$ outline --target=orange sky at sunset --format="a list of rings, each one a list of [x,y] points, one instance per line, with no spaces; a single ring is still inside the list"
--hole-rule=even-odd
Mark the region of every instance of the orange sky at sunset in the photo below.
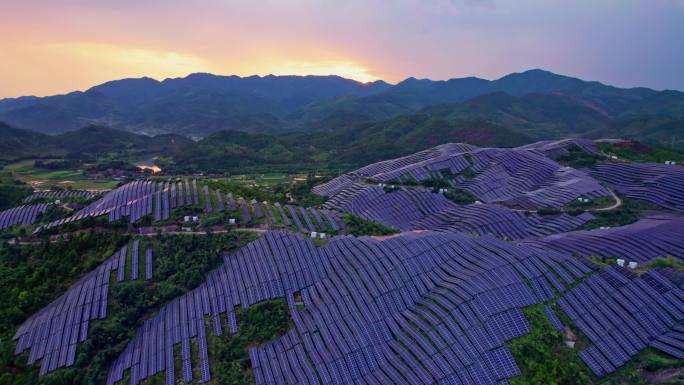
[[[158,79],[183,76],[196,71],[227,75],[306,74],[334,74],[365,82],[377,79],[396,82],[410,76],[438,79],[467,76],[494,78],[516,71],[539,68],[623,86],[643,85],[658,88],[684,88],[684,76],[680,71],[684,57],[681,42],[664,42],[661,37],[681,32],[684,7],[677,1],[640,2],[608,0],[604,2],[556,2],[481,0],[399,0],[393,1],[371,0],[265,0],[253,1],[219,0],[190,1],[172,0],[34,0],[16,1],[0,0],[0,98],[24,95],[47,95],[85,89],[103,82],[120,78],[149,76]]]

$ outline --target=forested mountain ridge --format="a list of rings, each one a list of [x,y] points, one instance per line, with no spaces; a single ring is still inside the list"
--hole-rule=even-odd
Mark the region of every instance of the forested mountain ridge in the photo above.
[[[646,88],[619,88],[539,70],[531,70],[520,73],[514,73],[493,81],[471,77],[438,81],[409,78],[395,85],[379,81],[365,84],[335,76],[220,76],[209,74],[193,74],[186,77],[158,81],[148,78],[116,80],[93,87],[86,91],[46,97],[24,97],[0,100],[0,120],[13,126],[51,134],[74,130],[90,124],[106,126],[142,134],[175,133],[190,137],[199,138],[223,130],[276,134],[295,131],[333,130],[418,112],[460,123],[473,120],[484,120],[513,129],[534,139],[549,139],[593,133],[618,133],[634,121],[649,120],[644,132],[630,128],[626,131],[636,139],[663,140],[684,115],[684,93],[677,91],[658,91]]]
[[[174,134],[168,134],[151,137],[102,126],[87,126],[76,130],[53,136],[13,127],[0,121],[0,163],[26,158],[47,158],[51,157],[83,159],[110,154],[126,154],[131,151],[142,153],[170,152],[193,142],[189,138]]]
[[[267,131],[281,125],[279,119],[294,110],[312,102],[330,99],[345,95],[366,95],[386,89],[389,85],[381,81],[365,84],[335,76],[252,76],[248,77],[226,76],[198,73],[186,77],[157,81],[149,78],[127,79],[108,82],[91,88],[85,91],[40,98],[28,97],[0,100],[0,119],[15,126],[52,134],[76,129],[89,124],[105,125],[144,134],[169,133],[179,133],[191,136],[202,136],[210,132],[233,127],[254,126],[253,131]]]

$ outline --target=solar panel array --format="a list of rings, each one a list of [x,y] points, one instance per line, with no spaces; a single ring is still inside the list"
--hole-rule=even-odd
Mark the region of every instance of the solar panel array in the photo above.
[[[619,268],[604,269],[576,286],[595,266],[565,251],[552,247],[554,236],[543,238],[549,243],[543,247],[533,242],[516,244],[487,236],[474,238],[462,233],[419,231],[387,237],[333,237],[326,246],[315,247],[310,238],[291,232],[269,232],[232,255],[224,256],[224,266],[210,273],[203,285],[163,307],[157,316],[147,321],[111,367],[107,382],[111,384],[121,379],[128,369],[133,385],[157,373],[165,371],[169,385],[182,376],[188,382],[193,376],[189,347],[192,338],[198,339],[200,382],[211,378],[205,333],[236,333],[239,326],[235,311],[236,306],[246,307],[265,300],[286,297],[295,328],[277,341],[250,349],[251,364],[258,384],[279,383],[280,379],[297,382],[335,384],[358,383],[497,383],[520,373],[504,342],[530,331],[520,308],[557,299],[561,307],[594,344],[582,353],[582,359],[599,375],[609,373],[647,345],[675,355],[681,352],[675,342],[681,334],[682,293],[663,274],[652,273],[639,277]],[[40,374],[73,364],[76,344],[86,339],[89,320],[105,317],[110,272],[117,270],[117,281],[125,279],[127,245],[61,297],[21,325],[16,335],[17,354],[30,349],[29,362],[42,360]],[[629,330],[616,321],[626,317],[612,302],[622,305],[647,334],[628,321]],[[151,249],[146,250],[146,279],[151,278]],[[606,249],[615,246],[611,237],[593,241]],[[633,237],[650,230],[649,226],[635,226],[630,232]],[[550,308],[544,310],[555,327],[562,327]],[[177,377],[173,364],[178,357],[183,364]],[[181,344],[181,357],[174,356],[174,346]],[[296,296],[300,296],[305,308],[297,307]],[[643,344],[631,341],[634,333]],[[643,315],[651,326],[644,326]]]
[[[115,189],[106,194],[101,198],[80,210],[75,214],[69,217],[57,220],[36,229],[35,233],[40,231],[76,221],[89,217],[96,217],[104,215],[108,215],[110,220],[117,220],[125,216],[130,216],[133,222],[148,214],[152,214],[153,210],[152,197],[159,188],[160,185],[148,180],[141,180],[126,184]]]
[[[257,218],[263,217],[268,222],[272,225],[291,227],[294,226],[296,230],[303,233],[320,232],[327,233],[343,231],[343,224],[339,213],[325,209],[307,208],[291,205],[281,205],[278,201],[272,205],[268,202],[258,202],[254,199],[249,205],[252,211]]]
[[[546,154],[563,150],[571,144],[575,144],[588,151],[595,152],[594,144],[583,140],[561,142],[542,142],[522,147],[510,149],[496,148],[479,148],[464,144],[445,144],[404,157],[372,164],[315,187],[313,192],[334,198],[339,194],[345,194],[365,187],[365,180],[388,183],[410,178],[420,181],[429,180],[436,176],[442,177],[446,176],[450,177],[452,187],[464,189],[470,192],[483,202],[492,203],[499,203],[526,209],[545,207],[562,207],[578,197],[593,199],[611,195],[598,181],[583,171],[561,166]],[[461,174],[468,169],[476,174],[472,177],[467,177]]]
[[[593,344],[579,353],[580,357],[595,374],[600,377],[613,372],[646,347],[650,346],[676,357],[684,359],[684,335],[681,323],[684,319],[684,291],[674,286],[665,278],[654,270],[639,276],[616,265],[602,270],[581,283],[560,299],[559,303],[563,310]]]
[[[0,212],[0,231],[16,225],[29,225],[34,223],[40,214],[47,210],[47,204],[36,204],[34,205],[24,205],[1,211]]]
[[[525,209],[531,209],[543,207],[561,207],[569,203],[578,197],[593,199],[611,195],[608,191],[584,171],[562,166],[549,158],[534,151],[510,149],[487,149],[472,153],[473,169],[478,175],[474,178],[453,183],[454,187],[462,188],[470,192],[483,202],[492,203],[500,203]]]
[[[463,206],[453,207],[440,211],[415,222],[411,223],[411,229],[431,229],[443,231],[462,232],[477,235],[483,235],[488,234],[515,240],[567,232],[577,229],[595,217],[589,213],[585,212],[578,215],[563,213],[555,215],[541,215],[534,213],[524,213],[508,209],[500,206],[488,204],[472,204]]]
[[[76,351],[76,344],[85,340],[87,336],[89,320],[106,318],[109,279],[110,273],[117,268],[118,254],[109,259],[69,289],[66,293],[26,321],[18,330],[14,338],[17,342],[15,353],[19,354],[30,348],[28,363],[32,364],[38,360],[42,360],[39,374],[43,375],[59,368],[73,365]]]
[[[562,156],[570,154],[569,148],[573,146],[590,155],[599,155],[600,153],[596,146],[594,141],[589,139],[575,138],[569,138],[571,139],[553,140],[541,141],[518,147],[520,149],[533,150],[539,152],[552,159],[557,159]]]
[[[647,262],[655,258],[669,255],[677,257],[684,262],[684,217],[664,214],[654,214],[633,224],[614,228],[585,231],[578,231],[563,233],[527,240],[525,242],[543,249],[575,254],[583,256],[599,256],[613,258],[617,257],[630,261]]]
[[[431,383],[449,381],[456,383],[492,383],[518,375],[519,371],[504,342],[531,331],[520,308],[550,299],[590,271],[588,266],[571,257],[559,254],[543,255],[534,250],[489,237],[472,238],[462,234],[428,232],[410,233],[384,238],[337,236],[324,247],[315,247],[310,239],[289,232],[271,232],[224,259],[224,266],[211,273],[203,285],[165,306],[154,319],[149,319],[110,368],[108,383],[112,384],[123,378],[125,371],[130,370],[131,383],[135,384],[159,372],[165,372],[167,384],[172,384],[182,376],[186,382],[194,378],[189,348],[191,338],[198,338],[200,381],[210,380],[211,374],[205,349],[204,316],[210,320],[207,329],[215,335],[237,332],[235,306],[247,307],[264,300],[286,297],[295,328],[273,343],[251,349],[250,356],[257,384],[287,383]],[[181,372],[176,376],[174,345],[181,345]],[[300,294],[305,307],[299,309],[294,298]]]
[[[432,384],[502,384],[521,373],[505,342],[531,332],[521,308],[543,303],[543,311],[556,331],[574,324],[592,343],[578,355],[599,378],[616,370],[648,346],[684,359],[684,273],[671,269],[652,269],[640,275],[616,266],[601,268],[586,257],[617,257],[642,263],[669,254],[684,261],[684,216],[653,213],[629,226],[589,231],[570,231],[593,219],[591,213],[544,215],[507,208],[561,207],[577,197],[596,198],[611,194],[585,171],[562,167],[552,159],[567,154],[571,145],[591,154],[598,153],[592,140],[543,141],[515,149],[486,149],[463,144],[446,144],[397,159],[372,164],[316,187],[314,192],[331,197],[321,209],[250,200],[197,184],[197,180],[135,181],[112,191],[64,222],[107,213],[111,221],[129,216],[132,223],[149,214],[157,221],[167,220],[172,209],[189,205],[209,213],[227,210],[238,213],[243,223],[286,226],[297,231],[269,231],[233,254],[224,254],[224,265],[208,274],[205,283],[167,304],[142,326],[108,370],[108,385],[126,378],[135,385],[163,371],[168,385],[193,381],[211,381],[208,333],[218,336],[237,333],[240,326],[236,308],[285,297],[294,326],[276,341],[248,348],[256,384],[376,384],[399,383]],[[40,375],[73,365],[77,344],[87,337],[89,320],[106,317],[110,274],[116,270],[115,284],[128,278],[136,280],[143,262],[146,281],[152,279],[152,248],[145,248],[142,263],[139,239],[125,246],[51,304],[27,320],[16,333],[16,355],[29,350],[29,363],[41,361]],[[627,195],[681,211],[682,171],[675,166],[642,165],[632,169],[609,163],[596,165],[592,174]],[[343,231],[340,212],[346,212],[401,229],[402,233],[384,237],[334,237],[322,247],[300,233]],[[451,185],[469,191],[485,204],[459,205],[420,186],[388,192],[378,184],[409,177],[422,181],[437,176],[451,176]],[[190,346],[197,342],[199,362],[193,363]],[[130,252],[130,275],[126,270]],[[200,206],[200,188],[205,204]]]
[[[676,268],[656,268],[655,270],[660,274],[664,276],[676,286],[684,290],[684,271]]]
[[[49,200],[62,199],[68,197],[78,197],[86,199],[90,199],[97,195],[91,191],[73,190],[59,190],[57,191],[42,191],[34,193],[23,199],[23,203],[29,203],[35,200],[42,199],[51,199]]]
[[[678,211],[684,211],[684,166],[649,163],[611,163],[607,162],[598,164],[592,168],[592,175],[628,197],[646,200],[665,208]]]
[[[379,162],[364,167],[354,172],[353,175],[359,175],[379,181],[383,182],[387,182],[407,177],[411,177],[419,181],[425,180],[431,178],[430,171],[447,169],[454,175],[458,174],[470,166],[470,163],[465,158],[464,154],[479,149],[471,145],[460,143],[449,143],[396,159]]]
[[[199,192],[196,180],[186,180],[155,182],[150,180],[143,180],[131,182],[111,191],[95,202],[69,217],[58,220],[37,228],[34,232],[72,222],[88,217],[107,215],[110,221],[115,221],[128,216],[132,224],[150,214],[155,222],[169,220],[171,209],[183,207],[194,207],[199,208]],[[259,203],[255,200],[248,201],[243,198],[234,199],[232,193],[228,193],[224,196],[220,190],[211,191],[206,184],[200,187],[204,198],[204,213],[227,210],[232,211],[241,210],[243,222],[248,225],[252,220],[253,215],[257,220],[263,217],[266,203]],[[301,231],[329,231],[329,227],[338,230],[341,224],[338,218],[332,226],[315,226],[319,223],[313,221],[306,213],[295,207],[296,214],[290,213],[284,224],[290,227],[290,218],[302,221]],[[330,214],[306,211],[312,215],[322,215],[327,218]]]
[[[432,230],[462,232],[479,235],[489,234],[510,239],[520,239],[574,230],[594,218],[590,213],[584,213],[577,216],[564,213],[556,215],[542,215],[518,212],[505,207],[489,204],[481,204],[459,205],[448,200],[444,195],[433,193],[427,189],[405,188],[388,193],[382,188],[372,184],[361,189],[347,192],[343,191],[330,199],[323,206],[346,212],[402,230]]]
[[[32,364],[41,360],[39,374],[43,375],[62,367],[72,366],[75,360],[77,343],[84,342],[88,335],[89,325],[90,320],[102,319],[107,316],[107,304],[111,273],[117,271],[116,282],[124,281],[125,277],[125,265],[128,246],[127,244],[95,269],[69,288],[66,293],[32,316],[21,325],[14,336],[16,343],[15,354],[20,354],[29,349],[28,363]],[[151,277],[151,252],[150,250],[146,273]],[[139,244],[136,239],[133,246],[134,254]],[[135,279],[131,274],[131,279]]]
[[[199,192],[196,180],[186,180],[156,182],[149,180],[134,181],[117,188],[72,216],[52,222],[35,230],[35,234],[45,228],[50,228],[92,216],[108,215],[110,221],[115,221],[128,216],[132,224],[147,216],[151,216],[155,222],[164,221],[170,219],[170,210],[181,207],[192,207],[199,208]],[[327,210],[307,209],[289,205],[284,205],[287,214],[281,211],[279,222],[274,215],[265,218],[270,224],[290,226],[294,223],[300,232],[330,232],[339,231],[343,226],[338,214]],[[200,186],[204,200],[204,212],[209,213],[226,210],[231,211],[240,210],[242,223],[250,226],[254,221],[265,217],[264,212],[272,211],[268,202],[259,203],[255,200],[249,201],[241,197],[236,200],[231,193],[223,195],[219,189],[211,191],[207,185]]]

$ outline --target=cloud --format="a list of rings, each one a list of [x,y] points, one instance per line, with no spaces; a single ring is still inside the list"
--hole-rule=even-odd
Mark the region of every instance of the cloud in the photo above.
[[[160,79],[171,77],[184,76],[192,72],[212,72],[216,69],[202,58],[185,53],[172,51],[161,51],[140,47],[87,42],[64,42],[31,45],[11,44],[0,44],[0,50],[13,53],[0,63],[0,89],[0,97],[5,97],[29,94],[45,95],[87,88],[99,83],[119,78],[147,76]]]
[[[67,91],[126,76],[182,76],[190,72],[207,71],[223,74],[326,74],[330,72],[360,80],[382,79],[395,82],[411,76],[439,79],[472,75],[491,79],[516,71],[539,67],[557,72],[616,85],[684,89],[684,40],[677,37],[684,35],[684,2],[673,0],[640,1],[630,0],[577,1],[503,0],[194,0],[121,0],[27,0],[8,3],[0,14],[0,53],[0,96]]]
[[[68,42],[64,43],[53,43],[40,46],[37,48],[51,55],[65,55],[84,66],[93,68],[111,70],[129,76],[140,76],[146,74],[152,77],[174,77],[184,75],[190,72],[212,72],[212,67],[205,60],[199,57],[183,53],[168,51],[157,51],[152,49],[135,47],[114,45],[105,43],[79,42]]]

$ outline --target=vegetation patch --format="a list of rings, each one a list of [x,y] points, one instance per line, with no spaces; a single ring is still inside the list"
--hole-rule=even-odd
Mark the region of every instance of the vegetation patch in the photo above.
[[[544,216],[547,215],[557,215],[562,213],[562,210],[558,208],[550,207],[542,207],[537,210],[537,214]]]
[[[673,161],[680,165],[684,165],[684,152],[677,150],[655,145],[648,145],[635,141],[629,141],[624,143],[611,144],[607,143],[597,143],[598,148],[606,154],[616,156],[620,160],[625,160],[639,162],[644,162],[663,163],[667,161]]]
[[[476,178],[478,174],[470,167],[469,167],[465,169],[458,175],[460,175],[469,180],[472,179]]]
[[[207,273],[221,264],[223,252],[235,250],[256,238],[255,234],[234,232],[223,234],[200,236],[166,236],[142,241],[141,250],[151,245],[154,250],[154,269],[153,280],[147,281],[140,278],[134,281],[114,282],[113,274],[110,283],[110,295],[106,319],[91,322],[88,340],[78,345],[76,362],[73,368],[60,369],[46,376],[38,378],[38,365],[27,366],[26,354],[14,356],[14,343],[11,339],[17,327],[29,316],[35,313],[65,292],[70,285],[100,264],[130,239],[117,233],[89,232],[72,237],[68,242],[45,243],[40,246],[16,246],[4,245],[0,250],[0,287],[5,294],[0,299],[0,349],[0,384],[82,384],[91,385],[104,383],[111,362],[125,349],[127,342],[133,338],[138,327],[172,299],[200,285],[206,278]]]
[[[591,154],[585,151],[575,144],[570,144],[567,148],[568,153],[561,156],[557,158],[557,162],[565,166],[576,168],[588,168],[596,164],[596,162],[605,158],[604,156],[600,155]]]
[[[445,197],[454,202],[460,204],[470,204],[474,203],[477,199],[473,194],[466,190],[462,189],[448,189],[446,193],[444,193]]]
[[[594,219],[584,224],[583,228],[588,230],[601,228],[602,227],[614,227],[627,225],[635,222],[639,220],[641,212],[654,208],[654,206],[642,201],[621,197],[622,201],[622,205],[619,207],[612,210],[592,212]]]
[[[580,360],[576,349],[570,349],[565,345],[563,335],[555,330],[543,311],[543,305],[536,305],[522,310],[531,327],[532,331],[528,334],[509,341],[507,345],[514,357],[521,371],[521,375],[509,380],[510,385],[548,384],[553,385],[585,385],[591,383],[591,374],[585,364]]]
[[[632,359],[626,364],[613,373],[597,382],[599,385],[679,385],[684,383],[684,360],[674,358],[667,355],[652,348],[648,347],[632,358]]]
[[[21,204],[23,199],[31,194],[33,190],[30,186],[23,182],[15,179],[8,173],[2,172],[4,173],[0,173],[0,210],[3,210],[14,207]]]
[[[254,384],[255,380],[252,372],[248,354],[248,348],[271,342],[284,334],[293,326],[285,299],[281,298],[256,304],[246,309],[236,308],[239,331],[236,335],[225,334],[219,338],[208,332],[211,367],[215,372],[211,382],[223,385],[233,385]]]
[[[347,234],[357,236],[363,236],[367,235],[374,236],[380,236],[389,235],[397,233],[397,230],[386,226],[382,224],[346,213],[342,213],[342,218]]]
[[[581,201],[577,199],[572,201],[562,208],[565,211],[583,211],[599,209],[605,207],[609,207],[615,203],[615,199],[611,196],[606,196],[592,199],[587,202]]]
[[[669,268],[681,270],[684,270],[684,264],[677,258],[673,256],[668,256],[664,257],[661,257],[654,259],[649,262],[648,266],[652,268]]]

